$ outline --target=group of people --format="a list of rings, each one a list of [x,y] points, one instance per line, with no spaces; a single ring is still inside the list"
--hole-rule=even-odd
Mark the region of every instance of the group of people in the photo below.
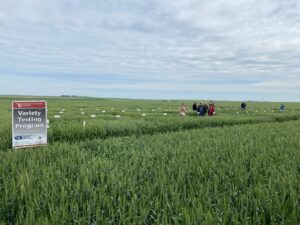
[[[215,107],[214,102],[210,102],[208,106],[205,102],[204,105],[201,101],[199,105],[195,102],[194,103],[192,106],[192,110],[196,112],[198,116],[205,116],[206,114],[209,116],[215,115]],[[188,111],[184,103],[181,103],[179,109],[179,115],[182,116],[186,116]],[[242,110],[246,110],[247,106],[245,102],[242,102],[241,104],[241,108]],[[285,106],[282,104],[280,107],[280,111],[284,111],[285,110]]]
[[[197,103],[195,101],[192,107],[192,110],[196,112],[198,116],[205,116],[206,114],[210,116],[214,115],[215,113],[215,107],[214,102],[210,102],[210,104],[208,105],[201,102],[197,107]],[[187,115],[187,111],[188,111],[184,103],[181,103],[180,107],[179,108],[179,114],[180,116],[184,116]]]
[[[208,106],[205,102],[204,105],[201,101],[198,107],[196,102],[194,102],[193,107],[193,111],[196,111],[199,116],[205,116],[207,114],[209,116],[211,116],[215,114],[215,107],[214,102],[210,102]]]

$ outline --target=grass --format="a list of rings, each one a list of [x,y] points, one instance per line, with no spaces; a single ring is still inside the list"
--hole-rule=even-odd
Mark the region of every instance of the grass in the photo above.
[[[176,113],[178,102],[145,101],[144,106],[142,101],[104,100],[78,100],[62,101],[55,99],[48,99],[51,142],[47,147],[14,151],[10,150],[10,119],[9,103],[11,98],[3,99],[1,111],[0,185],[0,224],[152,224],[300,224],[300,181],[300,136],[299,105],[295,103],[287,108],[292,107],[295,111],[290,110],[284,113],[272,112],[272,103],[263,112],[260,103],[253,103],[248,113],[239,111],[233,103],[220,103],[216,116],[211,118],[201,118],[191,114],[186,118],[179,118]],[[87,115],[80,115],[80,108],[85,107],[85,111],[91,113],[99,107],[99,101],[103,104],[101,109],[106,109],[107,113],[92,119]],[[118,120],[110,110],[118,111],[127,108],[126,112]],[[60,120],[56,120],[52,117],[64,107],[65,111]],[[87,120],[87,128],[84,133],[81,126],[82,119]],[[140,108],[148,115],[141,117],[136,107]],[[168,116],[161,115],[157,108],[167,112]],[[256,113],[259,108],[261,112]]]

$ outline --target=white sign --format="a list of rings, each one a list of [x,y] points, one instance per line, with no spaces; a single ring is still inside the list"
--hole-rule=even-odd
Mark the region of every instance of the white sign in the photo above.
[[[47,103],[44,101],[14,101],[12,104],[12,144],[13,148],[19,148],[34,147],[48,144],[47,143]]]

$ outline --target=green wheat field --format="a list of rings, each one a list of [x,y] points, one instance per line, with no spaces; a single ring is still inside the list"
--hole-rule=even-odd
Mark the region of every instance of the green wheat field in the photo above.
[[[266,225],[300,225],[300,103],[285,103],[286,111],[278,111],[281,103],[267,102],[247,102],[247,111],[240,110],[240,102],[224,102],[216,101],[216,115],[211,117],[199,117],[190,109],[194,101],[137,100],[85,98],[60,98],[2,97],[0,99],[0,225],[16,224],[21,225],[79,224],[92,225],[110,224],[115,225],[161,224],[212,225],[225,224]],[[46,100],[48,104],[48,146],[38,148],[13,150],[11,140],[11,103],[15,100]],[[185,103],[189,110],[187,117],[178,117],[178,108],[181,102]]]

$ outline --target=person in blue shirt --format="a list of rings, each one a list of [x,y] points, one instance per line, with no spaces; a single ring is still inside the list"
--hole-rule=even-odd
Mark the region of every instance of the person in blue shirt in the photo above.
[[[207,112],[208,108],[207,104],[202,104],[202,102],[199,106],[197,112],[198,110],[198,115],[201,116],[205,116]]]
[[[285,109],[285,107],[283,103],[280,107],[280,111],[284,111]]]
[[[202,108],[203,103],[201,101],[200,103],[197,107],[197,114],[200,115],[200,110],[201,112]]]

